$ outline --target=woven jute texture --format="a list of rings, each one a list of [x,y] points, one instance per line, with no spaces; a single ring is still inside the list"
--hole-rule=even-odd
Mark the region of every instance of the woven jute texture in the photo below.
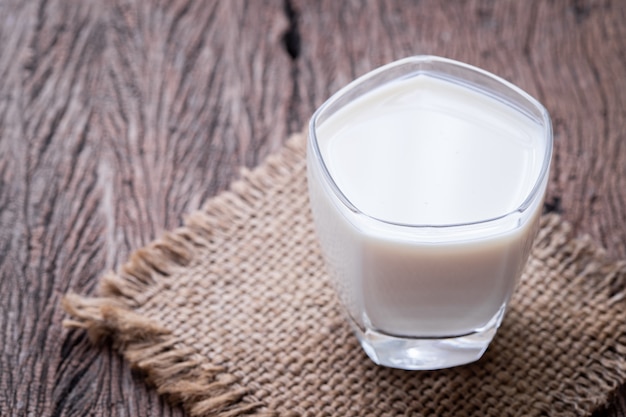
[[[544,215],[533,252],[500,330],[484,357],[474,364],[440,371],[412,372],[377,367],[366,357],[342,316],[317,245],[307,201],[304,139],[299,135],[290,139],[282,151],[253,171],[246,171],[230,190],[212,199],[185,221],[185,225],[135,253],[126,265],[102,278],[98,297],[67,296],[64,302],[70,316],[65,325],[86,329],[95,343],[113,343],[131,365],[143,371],[151,384],[160,392],[184,406],[190,415],[373,416],[585,416],[604,404],[615,389],[626,380],[626,265],[605,260],[604,253],[587,238],[573,237],[569,226],[556,215]]]

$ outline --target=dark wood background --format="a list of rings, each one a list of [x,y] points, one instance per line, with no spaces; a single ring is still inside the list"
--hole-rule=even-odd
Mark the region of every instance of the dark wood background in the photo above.
[[[100,274],[121,264],[131,252],[182,222],[183,217],[236,179],[239,165],[254,166],[279,148],[289,134],[301,129],[315,108],[341,86],[378,65],[412,54],[438,54],[486,68],[521,86],[545,104],[553,117],[556,149],[546,208],[561,213],[581,233],[589,233],[615,259],[626,259],[626,19],[626,2],[616,1],[433,1],[237,0],[232,1],[154,0],[0,0],[0,415],[101,416],[181,416],[184,412],[155,395],[109,347],[92,347],[83,332],[63,330],[60,300],[65,292],[94,293]],[[626,388],[620,388],[607,410],[599,410],[597,416],[626,416]]]

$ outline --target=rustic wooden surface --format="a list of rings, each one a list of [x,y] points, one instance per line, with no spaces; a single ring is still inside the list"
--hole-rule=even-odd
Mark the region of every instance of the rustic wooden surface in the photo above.
[[[548,210],[558,211],[582,233],[590,233],[615,259],[626,257],[626,57],[626,1],[357,1],[259,0],[255,1],[41,0],[0,0],[0,415],[103,416],[181,416],[183,412],[157,396],[109,347],[92,347],[83,332],[63,330],[60,300],[65,292],[94,293],[100,275],[122,263],[131,251],[181,223],[183,216],[229,185],[240,165],[253,166],[279,147],[289,133],[299,130],[322,101],[353,78],[391,60],[414,54],[436,54],[464,61],[497,73],[522,87],[543,102],[552,114],[557,145],[547,201]],[[626,388],[620,388],[607,410],[598,410],[597,416],[626,416]]]

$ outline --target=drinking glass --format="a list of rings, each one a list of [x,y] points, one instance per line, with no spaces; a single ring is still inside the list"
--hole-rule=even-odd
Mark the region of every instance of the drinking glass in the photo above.
[[[310,201],[317,235],[330,274],[347,317],[364,351],[378,365],[411,370],[431,370],[461,365],[478,360],[489,346],[503,318],[507,305],[529,255],[537,230],[549,173],[553,138],[550,118],[545,108],[536,100],[516,86],[484,70],[452,60],[433,56],[415,56],[396,61],[364,75],[340,90],[317,109],[309,123],[307,143],[307,171]],[[395,217],[394,210],[416,195],[417,183],[434,193],[433,201],[423,202],[442,205],[430,217],[422,219],[410,210]],[[501,193],[495,185],[499,177],[524,181],[528,184],[513,206],[507,210],[490,212],[490,201],[497,202]],[[419,141],[420,145],[439,150],[430,154],[416,153],[415,167],[431,166],[439,172],[401,181],[404,186],[401,192],[386,192],[398,186],[399,170],[414,170],[405,160],[413,155],[409,150]],[[381,117],[396,117],[406,111],[402,103],[424,110],[425,115],[398,119],[387,128],[376,128],[378,107],[385,105],[385,88],[405,97],[385,110]],[[456,163],[457,150],[445,148],[447,143],[460,143],[464,150],[473,150],[479,145],[481,129],[493,136],[494,129],[504,132],[483,152]],[[530,169],[518,172],[504,160],[504,153],[514,142],[529,142],[528,157],[520,158]],[[347,129],[358,133],[346,143],[332,142],[334,137]],[[448,99],[435,88],[422,95],[420,88],[431,84],[452,91]],[[383,211],[378,212],[360,203],[369,200],[383,202]],[[352,165],[360,167],[363,183],[348,174]],[[477,181],[461,189],[453,184],[475,176]],[[372,152],[368,145],[380,139],[383,151]],[[346,184],[358,183],[360,192],[348,191]],[[459,99],[470,103],[461,111],[455,106]],[[447,210],[465,220],[445,219]],[[428,121],[429,128],[421,132],[419,119]],[[408,150],[393,148],[393,143],[404,143]],[[395,135],[403,135],[401,142],[394,142]],[[365,180],[375,184],[370,192]],[[472,215],[473,206],[483,207]],[[348,173],[338,178],[345,166]],[[515,130],[519,124],[529,130]],[[488,174],[475,173],[484,168]],[[444,142],[439,133],[448,135]],[[465,131],[475,132],[465,138]]]

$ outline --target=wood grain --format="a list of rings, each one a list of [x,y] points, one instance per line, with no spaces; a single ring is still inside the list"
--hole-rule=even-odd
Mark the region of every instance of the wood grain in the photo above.
[[[0,0],[0,333],[0,415],[106,416],[178,416],[184,413],[153,393],[110,348],[94,348],[82,332],[63,330],[59,300],[67,292],[94,293],[100,274],[121,264],[132,251],[182,222],[182,218],[237,177],[239,165],[254,166],[281,145],[289,133],[300,130],[316,107],[345,83],[377,66],[412,54],[435,54],[461,60],[495,72],[530,92],[546,105],[553,117],[556,148],[546,208],[562,213],[580,233],[590,233],[614,259],[626,259],[626,24],[626,3],[619,1],[389,1],[273,0],[252,1],[44,0],[36,1]],[[607,410],[599,410],[597,416],[626,416],[626,390],[623,386]]]

